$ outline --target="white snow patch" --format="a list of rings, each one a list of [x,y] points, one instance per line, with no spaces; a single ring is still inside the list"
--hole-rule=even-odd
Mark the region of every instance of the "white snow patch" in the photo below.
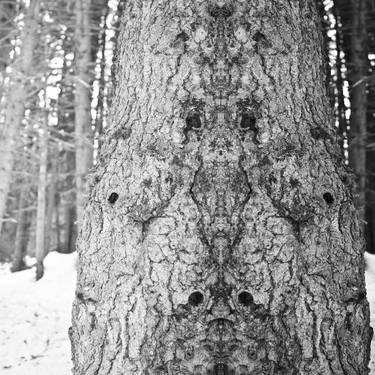
[[[45,258],[45,276],[39,281],[35,283],[35,268],[12,274],[0,275],[0,373],[6,375],[67,375],[71,373],[71,360],[70,343],[68,337],[68,329],[71,323],[71,310],[75,287],[76,277],[76,254],[66,255],[52,252]]]

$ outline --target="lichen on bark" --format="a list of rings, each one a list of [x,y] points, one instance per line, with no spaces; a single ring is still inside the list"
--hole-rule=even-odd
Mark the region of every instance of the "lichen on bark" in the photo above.
[[[113,103],[112,120],[92,182],[90,197],[78,246],[80,262],[71,336],[75,374],[243,374],[366,374],[371,336],[364,280],[363,245],[344,166],[336,143],[323,75],[322,41],[315,1],[260,0],[256,1],[130,1],[125,4],[120,41],[117,93]]]

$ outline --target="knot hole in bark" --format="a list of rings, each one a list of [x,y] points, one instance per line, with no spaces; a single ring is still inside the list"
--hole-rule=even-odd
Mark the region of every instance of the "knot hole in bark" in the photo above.
[[[330,205],[334,203],[334,199],[331,193],[327,192],[323,194],[323,197],[325,201],[328,205]]]
[[[176,36],[176,40],[184,42],[188,41],[190,39],[188,35],[185,31],[183,31]]]
[[[194,112],[194,113],[189,114],[186,118],[186,125],[183,131],[183,132],[185,136],[185,142],[189,140],[188,132],[193,131],[199,132],[201,130],[202,126],[202,122],[199,113]],[[197,138],[199,141],[200,136],[198,133]]]
[[[218,363],[220,364],[215,364],[211,370],[210,368],[207,372],[207,375],[234,375],[235,373],[234,371],[230,369],[228,365],[223,363]]]
[[[254,131],[256,131],[256,126],[255,128],[256,121],[256,117],[255,119],[254,115],[247,113],[243,113],[241,117],[240,125],[241,129],[248,129]]]
[[[172,42],[172,47],[176,48],[176,47],[180,46],[184,46],[186,42],[190,39],[188,35],[185,31],[181,31],[176,37],[173,43]]]
[[[256,126],[256,118],[252,113],[248,113],[244,112],[241,116],[240,123],[240,129],[244,132],[252,131],[253,133],[253,141],[255,141],[255,137],[257,136],[258,132],[258,130]],[[244,134],[243,133],[242,138],[244,138]]]
[[[210,4],[208,8],[208,13],[214,18],[229,18],[234,12],[234,7],[230,4],[226,4],[222,6],[221,6],[217,4]]]
[[[196,307],[204,302],[204,297],[202,293],[198,291],[194,291],[196,292],[191,293],[188,299],[188,302],[191,306]]]
[[[248,307],[253,304],[253,298],[251,294],[248,292],[244,291],[238,294],[238,302],[242,305],[246,307]]]
[[[117,193],[113,192],[112,192],[109,197],[108,200],[109,203],[112,204],[113,204],[118,200],[119,196]]]
[[[271,43],[268,41],[266,37],[262,32],[258,31],[257,31],[253,37],[253,41],[254,40],[256,44],[255,48],[256,48],[257,53],[259,53],[259,48],[263,48],[267,49],[271,47]]]
[[[191,113],[186,119],[186,131],[192,130],[194,129],[196,130],[201,129],[202,125],[200,117],[198,113]]]

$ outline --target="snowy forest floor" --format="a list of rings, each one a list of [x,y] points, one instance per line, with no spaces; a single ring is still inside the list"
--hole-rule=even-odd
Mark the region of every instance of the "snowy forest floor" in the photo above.
[[[53,252],[49,254],[45,261],[45,276],[38,282],[34,281],[35,271],[34,267],[22,272],[12,274],[3,269],[0,276],[0,373],[4,375],[71,375],[71,360],[70,345],[67,333],[71,317],[71,305],[73,301],[76,277],[75,267],[76,261],[76,254],[64,255]],[[367,264],[366,279],[369,300],[372,313],[370,325],[375,326],[375,255],[366,255]],[[375,339],[372,343],[371,374],[375,374]]]

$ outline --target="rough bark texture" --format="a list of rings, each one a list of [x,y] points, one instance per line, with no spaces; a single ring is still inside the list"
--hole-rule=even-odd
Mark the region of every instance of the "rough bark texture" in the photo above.
[[[131,0],[125,4],[120,43],[117,93],[113,103],[112,120],[92,182],[92,187],[79,242],[79,271],[71,334],[74,374],[171,374],[264,374],[355,375],[368,373],[369,345],[371,337],[364,279],[363,244],[359,236],[359,226],[339,148],[336,143],[324,80],[320,22],[315,0],[296,1],[270,0],[224,2],[154,0],[139,1]]]
[[[75,39],[76,46],[75,67],[76,72],[75,97],[75,128],[76,150],[76,192],[77,222],[79,226],[82,221],[83,209],[85,201],[85,188],[86,182],[85,178],[89,169],[92,165],[92,146],[91,111],[91,96],[90,92],[93,74],[89,71],[92,69],[91,50],[90,18],[91,0],[77,0],[75,3],[76,22]]]

